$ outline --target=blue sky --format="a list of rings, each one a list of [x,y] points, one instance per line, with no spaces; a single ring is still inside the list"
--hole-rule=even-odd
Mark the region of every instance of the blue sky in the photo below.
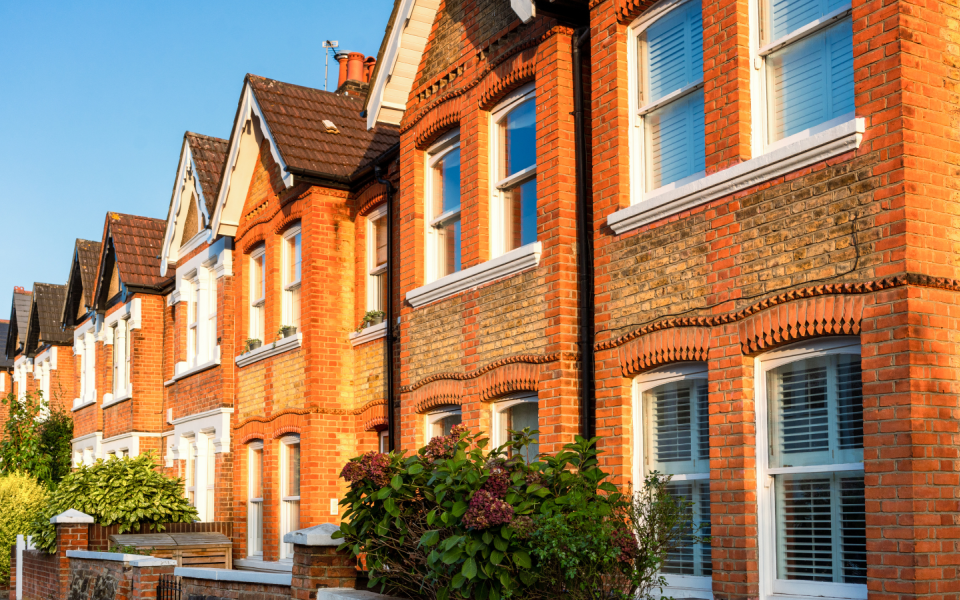
[[[0,173],[0,266],[0,319],[8,319],[13,286],[32,287],[33,282],[66,283],[75,238],[100,240],[107,210],[165,219],[184,130],[228,138],[246,72],[301,85],[323,88],[325,39],[339,40],[341,50],[377,54],[393,0],[270,2],[52,2],[0,0]],[[336,87],[337,63],[331,59],[330,88]]]

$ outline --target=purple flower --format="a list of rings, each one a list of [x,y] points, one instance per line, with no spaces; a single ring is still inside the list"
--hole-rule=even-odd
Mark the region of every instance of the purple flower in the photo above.
[[[638,552],[638,543],[634,533],[626,528],[623,527],[615,529],[611,537],[612,544],[620,549],[620,557],[623,562],[632,562],[637,558]]]
[[[481,530],[501,524],[508,523],[512,520],[514,513],[513,507],[503,500],[496,497],[487,490],[479,489],[474,495],[470,502],[467,510],[462,517],[463,524],[470,528]]]
[[[501,467],[496,467],[491,470],[491,473],[483,485],[481,489],[485,490],[495,497],[501,499],[505,497],[512,483],[509,472]]]
[[[345,465],[341,473],[341,477],[351,484],[365,481],[369,481],[378,487],[383,487],[389,484],[391,478],[390,467],[390,460],[388,455],[372,451],[362,455],[358,458],[350,461]]]

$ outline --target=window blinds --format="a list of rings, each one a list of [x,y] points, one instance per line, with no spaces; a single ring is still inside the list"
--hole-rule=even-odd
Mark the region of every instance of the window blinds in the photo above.
[[[768,32],[765,32],[765,43],[775,41],[787,35],[845,5],[849,4],[849,0],[770,0],[765,8],[768,12],[767,28]]]
[[[711,545],[707,542],[696,542],[694,537],[705,538],[710,537],[710,509],[709,480],[686,482],[671,482],[667,489],[670,494],[681,501],[689,502],[688,511],[692,521],[693,528],[683,536],[683,543],[667,554],[660,571],[666,574],[700,576],[711,576],[712,570]]]
[[[651,25],[641,37],[640,42],[645,57],[640,75],[646,79],[641,100],[641,105],[649,105],[685,88],[703,81],[703,41],[701,3],[690,1],[675,9]],[[701,88],[643,115],[644,128],[646,175],[646,191],[658,188],[704,170],[705,165],[704,118],[704,102]]]
[[[706,379],[695,379],[660,386],[649,391],[645,395],[651,418],[650,431],[652,456],[648,462],[652,469],[667,474],[689,474],[709,471],[709,432],[708,385]]]
[[[777,477],[778,531],[778,578],[787,579],[866,584],[865,507],[863,472],[847,475],[829,474],[808,476],[798,475]]]
[[[842,464],[862,461],[863,417],[860,356],[841,354],[794,362],[774,370],[768,378],[768,396],[773,402],[770,427],[772,436],[770,465],[774,467],[786,467],[819,464]]]

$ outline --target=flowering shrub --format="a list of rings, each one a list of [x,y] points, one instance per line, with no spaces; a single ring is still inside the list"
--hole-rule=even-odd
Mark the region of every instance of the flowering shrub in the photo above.
[[[442,600],[455,599],[499,600],[503,598],[632,598],[659,582],[656,573],[667,551],[679,543],[682,534],[690,535],[688,511],[682,502],[672,500],[662,486],[645,498],[660,501],[660,512],[634,508],[635,502],[612,485],[598,466],[596,441],[579,438],[555,456],[540,455],[540,462],[526,464],[520,457],[535,431],[515,432],[513,441],[486,453],[487,440],[456,426],[450,435],[434,438],[414,455],[368,453],[349,462],[340,475],[351,484],[344,503],[348,506],[338,535],[345,541],[340,547],[365,558],[373,586],[380,582],[385,590],[409,596]],[[659,518],[654,529],[643,518]],[[662,515],[673,515],[667,524]]]

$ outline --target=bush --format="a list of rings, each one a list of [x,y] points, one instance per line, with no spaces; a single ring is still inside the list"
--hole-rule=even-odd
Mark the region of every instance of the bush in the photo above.
[[[71,471],[71,444],[73,425],[71,417],[58,406],[52,412],[42,392],[26,394],[19,398],[11,392],[1,402],[8,407],[9,418],[5,425],[0,446],[0,475],[17,472],[31,475],[49,488],[53,487]]]
[[[119,523],[119,533],[127,532],[143,524],[150,525],[154,531],[163,531],[163,523],[196,521],[197,510],[189,504],[183,493],[182,479],[168,478],[158,471],[153,455],[146,453],[134,458],[111,458],[106,461],[98,460],[92,466],[80,466],[61,481],[42,515],[34,521],[31,529],[36,547],[53,553],[56,549],[55,527],[48,520],[69,509],[74,509],[92,516],[98,524],[107,526]]]
[[[27,534],[31,523],[42,511],[47,498],[47,490],[31,476],[19,473],[0,476],[0,546],[0,586],[10,581],[10,568],[11,548],[15,543],[17,534]]]
[[[658,511],[634,510],[632,498],[622,495],[599,468],[594,440],[579,438],[555,456],[541,456],[541,461],[528,465],[520,458],[535,432],[525,430],[508,443],[487,454],[483,453],[488,441],[457,427],[450,436],[435,438],[414,456],[368,453],[346,464],[341,475],[351,484],[345,499],[347,507],[339,535],[345,540],[341,547],[365,558],[373,585],[380,583],[385,591],[440,600],[466,598],[488,600],[507,598],[626,598],[659,582],[656,572],[665,555],[685,533],[689,534],[689,511],[661,488],[652,492],[663,511],[673,505],[671,520],[658,523],[658,530],[680,531],[653,542],[639,542],[640,535],[649,536],[650,526],[639,529],[635,515],[662,516]]]

